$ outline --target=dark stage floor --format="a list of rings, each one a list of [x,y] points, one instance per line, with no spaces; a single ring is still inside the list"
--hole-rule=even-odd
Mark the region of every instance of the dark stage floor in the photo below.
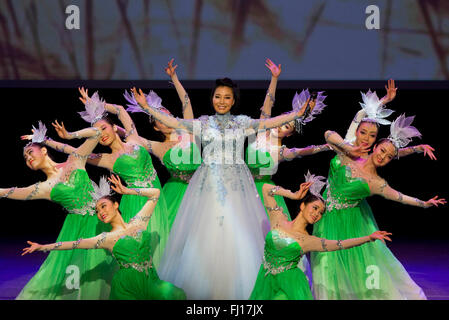
[[[404,266],[416,283],[422,288],[429,299],[434,300],[449,300],[449,241],[438,241],[396,240],[388,246]],[[8,239],[10,240],[0,242],[0,299],[5,300],[14,299],[21,289],[38,269],[45,258],[47,254],[41,253],[32,254],[22,257],[20,253],[25,245],[25,241]]]

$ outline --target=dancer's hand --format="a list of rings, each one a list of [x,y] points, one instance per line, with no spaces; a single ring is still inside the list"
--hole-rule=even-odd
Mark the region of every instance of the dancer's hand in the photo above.
[[[281,72],[281,64],[280,64],[277,66],[269,59],[267,57],[265,66],[271,71],[273,77],[278,78]]]
[[[134,86],[132,89],[131,87],[131,92],[132,92],[135,99],[141,107],[145,106],[147,103],[146,98],[142,90],[140,88],[138,93],[137,89]]]
[[[65,128],[65,127],[62,121],[60,125],[56,119],[52,124],[56,131],[59,137],[63,139],[72,139],[73,137]]]
[[[107,179],[112,183],[111,188],[116,192],[120,194],[136,194],[132,192],[132,190],[122,185],[121,181],[119,177],[115,175],[111,175],[111,177]]]
[[[86,104],[86,102],[90,99],[88,95],[88,89],[84,89],[84,87],[78,87],[79,93],[80,91],[81,97],[79,99],[84,103],[82,104]]]
[[[393,234],[385,231],[376,231],[369,236],[370,240],[370,241],[381,240],[382,242],[386,242],[384,240],[392,241],[388,236]]]
[[[165,69],[166,74],[172,78],[176,75],[176,71],[175,70],[177,67],[177,65],[173,66],[174,59],[173,58],[168,62],[168,66]]]
[[[445,199],[443,198],[438,199],[438,196],[436,196],[431,199],[425,202],[424,203],[426,208],[432,207],[433,206],[438,207],[438,205],[443,205],[447,203]]]
[[[20,255],[22,256],[26,254],[35,252],[36,251],[41,251],[41,249],[43,246],[43,245],[29,241],[26,242],[30,245],[30,246],[23,249],[23,253]]]
[[[434,155],[433,151],[435,151],[436,150],[429,145],[420,145],[417,147],[420,151],[424,152],[424,156],[428,155],[432,160],[437,160],[436,156]]]
[[[304,116],[305,114],[306,109],[309,104],[310,100],[310,96],[308,100],[307,98],[307,100],[301,107],[297,112],[299,117]],[[312,108],[315,106],[311,106],[310,109],[310,111],[314,109]]]
[[[30,135],[23,135],[20,137],[22,141],[23,140],[27,140],[31,141],[33,137],[35,131],[36,130],[32,129],[32,134]]]
[[[388,79],[388,86],[385,86],[385,88],[387,92],[387,94],[384,101],[383,102],[384,104],[390,102],[395,98],[397,89],[399,89],[395,87],[394,79],[390,79],[389,81]]]
[[[348,145],[346,152],[347,155],[351,157],[358,158],[362,156],[370,151],[370,147],[367,146],[363,144],[359,146],[350,146]]]
[[[313,182],[305,182],[300,184],[300,189],[294,193],[294,198],[292,199],[299,200],[300,200],[304,198]]]

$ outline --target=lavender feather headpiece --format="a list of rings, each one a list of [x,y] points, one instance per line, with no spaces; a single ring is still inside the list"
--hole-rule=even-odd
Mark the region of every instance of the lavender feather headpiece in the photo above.
[[[323,101],[324,101],[326,97],[323,91],[317,93],[316,101],[315,102],[315,106],[312,111],[309,112],[300,118],[296,119],[295,127],[297,132],[300,133],[302,126],[315,119],[315,116],[321,113],[326,106]],[[292,103],[292,107],[294,111],[299,111],[304,104],[311,96],[308,89],[304,89],[300,94],[296,93],[293,99]]]
[[[383,106],[376,93],[369,90],[365,95],[362,91],[361,93],[363,102],[359,102],[361,106],[367,115],[362,121],[372,121],[381,124],[386,125],[391,124],[391,121],[384,119],[390,115],[395,111],[387,109]]]
[[[26,148],[32,144],[35,143],[42,143],[46,138],[46,134],[47,130],[46,126],[41,122],[43,121],[39,121],[38,124],[38,128],[36,128],[33,126],[32,125],[33,133],[31,141],[23,148]]]
[[[153,117],[144,110],[137,102],[132,94],[125,90],[124,97],[127,100],[128,104],[127,103],[128,108],[126,110],[133,113],[137,112],[141,112],[146,113],[149,115],[151,122],[153,119]],[[161,101],[162,103],[162,99],[152,90],[146,95],[145,95],[147,103],[149,106],[154,108],[158,110],[166,109],[166,108],[162,106]]]
[[[105,104],[106,104],[104,100],[100,99],[98,92],[95,92],[92,96],[91,98],[87,99],[86,103],[85,104],[85,111],[79,113],[83,119],[84,120],[92,125],[96,122],[102,119],[107,113],[105,109]]]
[[[390,134],[388,138],[394,145],[398,149],[403,148],[411,142],[413,137],[417,137],[421,138],[421,134],[418,129],[411,125],[415,117],[416,116],[405,117],[405,114],[401,114],[396,120],[394,120],[390,127]]]

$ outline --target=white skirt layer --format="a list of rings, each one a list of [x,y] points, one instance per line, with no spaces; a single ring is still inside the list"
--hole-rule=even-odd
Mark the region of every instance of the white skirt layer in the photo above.
[[[269,222],[250,173],[246,165],[209,165],[203,164],[195,173],[190,182],[173,224],[158,272],[161,279],[172,283],[185,291],[188,299],[224,299],[248,299],[251,293],[262,261],[265,237],[269,229]]]

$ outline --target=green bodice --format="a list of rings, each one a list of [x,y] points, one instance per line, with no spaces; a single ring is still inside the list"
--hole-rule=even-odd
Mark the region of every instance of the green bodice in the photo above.
[[[150,242],[151,244],[151,233],[143,229],[134,236],[125,236],[120,238],[115,244],[113,248],[112,253],[119,265],[121,270],[131,268],[139,272],[144,272],[148,275],[150,269],[153,268],[152,263]]]
[[[176,146],[168,150],[165,154],[163,158],[163,162],[166,167],[170,173],[172,179],[179,180],[183,182],[188,183],[196,170],[200,166],[202,161],[200,151],[195,143],[192,142],[187,148],[183,148]]]
[[[156,187],[160,188],[160,184],[157,175],[156,171],[153,166],[151,157],[145,148],[135,144],[131,152],[120,155],[116,160],[113,166],[113,172],[120,176],[126,183],[128,187]]]
[[[303,254],[302,249],[296,240],[278,230],[272,230],[266,235],[263,265],[267,276],[270,273],[274,275],[296,267]]]
[[[328,180],[328,184],[324,192],[323,196],[326,201],[327,209],[329,211],[355,207],[364,199],[370,195],[370,190],[368,184],[364,178],[352,178],[351,169],[349,166],[342,165],[341,161],[337,155],[331,160]]]
[[[69,213],[85,215],[85,214],[94,215],[96,214],[95,209],[95,203],[93,200],[90,192],[93,191],[93,187],[86,171],[82,169],[76,169],[71,172],[67,181],[57,183],[52,189],[50,195],[50,199],[54,202],[59,204],[65,208]]]

